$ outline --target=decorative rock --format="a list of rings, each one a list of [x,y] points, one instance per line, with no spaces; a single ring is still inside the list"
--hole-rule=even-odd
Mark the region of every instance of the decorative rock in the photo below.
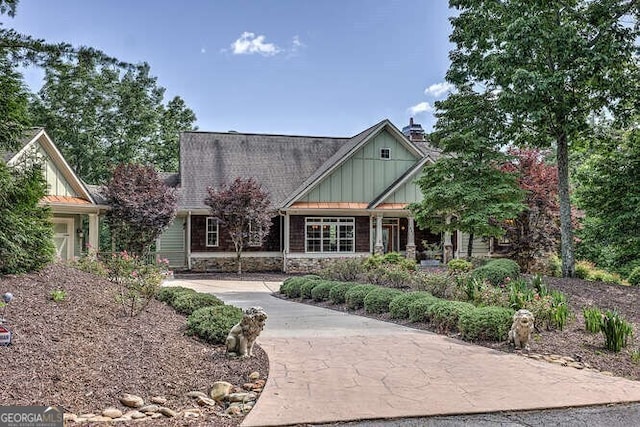
[[[216,406],[216,401],[212,399],[204,397],[198,397],[197,399],[197,403],[202,406]]]
[[[260,373],[256,371],[250,373],[248,378],[252,381],[254,381],[260,379]]]
[[[138,409],[140,412],[147,413],[151,412],[152,413],[157,412],[160,410],[160,406],[153,404],[148,404],[150,405],[146,405]]]
[[[167,403],[167,399],[165,397],[161,396],[153,396],[155,397],[151,397],[150,401],[153,403],[160,405],[164,405]]]
[[[183,411],[183,414],[184,418],[197,418],[201,416],[202,415],[202,411],[198,408],[188,408]]]
[[[88,422],[103,422],[112,421],[112,418],[103,416],[97,416],[87,419]]]
[[[255,387],[256,388],[263,388],[265,385],[266,381],[262,379],[261,379],[254,381]]]
[[[134,395],[126,393],[120,398],[120,401],[123,405],[134,408],[138,408],[144,406],[144,401],[141,397]]]
[[[218,381],[213,384],[211,389],[209,392],[209,396],[213,399],[217,401],[223,400],[231,391],[233,387],[233,385],[227,382],[223,381]]]
[[[120,410],[116,408],[111,407],[104,409],[102,412],[102,416],[105,417],[114,418],[118,418],[122,417],[123,414],[121,410]]]
[[[240,412],[245,414],[249,412],[253,408],[253,404],[252,402],[244,403],[235,402],[230,404],[229,408],[227,410],[231,409],[231,408],[238,408]],[[237,410],[233,409],[232,410],[232,412],[237,412],[235,411]]]
[[[610,376],[614,376],[614,374],[612,372],[608,371],[601,371],[600,373],[603,375]]]
[[[225,412],[226,414],[231,415],[242,415],[242,409],[238,406],[230,406]]]
[[[163,417],[163,414],[159,413],[154,413],[149,416],[150,419],[157,419]]]
[[[253,383],[246,383],[244,384],[243,384],[242,388],[249,391],[255,388],[257,386]]]
[[[131,411],[124,414],[125,417],[129,417],[134,420],[146,418],[146,416],[145,414],[141,412],[136,410],[137,411]]]
[[[82,414],[77,417],[79,418],[92,418],[96,416],[95,414],[91,413],[84,413],[86,414]]]
[[[252,401],[257,399],[257,397],[255,393],[232,393],[227,396],[227,400],[230,402],[247,402]]]
[[[165,407],[160,407],[158,412],[163,415],[171,418],[177,416],[178,414],[177,412],[169,408]]]
[[[187,397],[196,398],[200,398],[200,397],[204,398],[208,398],[207,394],[204,393],[199,391],[191,391],[186,394]]]
[[[569,366],[578,369],[584,369],[584,364],[580,362],[572,362],[567,365]]]

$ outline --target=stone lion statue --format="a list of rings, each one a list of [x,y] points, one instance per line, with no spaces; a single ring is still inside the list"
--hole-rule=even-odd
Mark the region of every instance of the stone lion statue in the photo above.
[[[267,318],[267,315],[261,307],[252,307],[244,311],[243,318],[239,323],[232,327],[226,339],[227,354],[231,356],[248,357],[253,356],[253,347],[256,340],[263,328]]]
[[[531,335],[534,329],[534,316],[529,310],[521,309],[516,312],[513,317],[513,322],[508,335],[509,337],[509,341],[514,344],[515,348],[519,348],[527,350],[529,349],[529,343]]]

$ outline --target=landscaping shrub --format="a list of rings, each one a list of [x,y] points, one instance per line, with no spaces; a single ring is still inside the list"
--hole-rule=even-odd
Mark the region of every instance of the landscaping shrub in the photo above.
[[[557,328],[562,331],[565,325],[569,318],[570,314],[567,302],[566,296],[560,292],[556,291],[552,291],[550,295],[551,295],[552,299],[552,303],[551,324]]]
[[[318,301],[325,301],[329,299],[330,295],[330,290],[340,282],[332,281],[321,281],[318,285],[313,288],[311,292],[313,300]]]
[[[347,291],[357,285],[356,283],[346,282],[337,282],[337,284],[330,289],[329,294],[329,298],[333,304],[342,304],[346,302],[345,296]]]
[[[364,308],[367,313],[385,313],[389,311],[390,302],[396,297],[404,293],[398,289],[388,288],[377,288],[369,292],[364,299]]]
[[[485,281],[481,281],[477,286],[474,297],[473,303],[478,306],[492,306],[509,307],[509,295],[504,291],[502,287],[497,287],[492,285]]]
[[[526,281],[522,279],[517,279],[509,283],[507,287],[509,298],[509,308],[510,308],[516,311],[523,308],[534,298],[535,292],[534,290],[528,287]]]
[[[346,258],[330,261],[320,272],[320,276],[327,279],[348,282],[357,280],[361,274],[365,272],[362,259],[356,258]]]
[[[450,273],[454,274],[471,271],[473,267],[472,263],[463,259],[457,258],[458,259],[453,259],[447,263],[447,268]]]
[[[417,268],[417,264],[415,260],[411,260],[406,258],[401,254],[397,252],[391,252],[383,255],[376,254],[368,257],[363,261],[363,265],[366,270],[375,270],[379,267],[386,266],[396,266],[405,271],[415,271]]]
[[[196,293],[196,291],[190,288],[183,287],[179,286],[170,286],[166,287],[161,287],[157,293],[155,298],[160,301],[164,302],[173,307],[173,302],[175,298],[179,295],[183,293]]]
[[[622,284],[622,279],[620,275],[616,273],[611,273],[596,267],[594,263],[582,260],[575,263],[575,277],[591,281],[598,281],[610,283]]]
[[[409,320],[412,322],[426,322],[430,320],[429,314],[429,310],[430,306],[437,302],[442,300],[434,296],[417,299],[410,303],[408,308],[409,316]]]
[[[407,288],[411,286],[413,282],[413,277],[411,272],[404,267],[399,265],[385,263],[380,265],[366,273],[365,275],[367,282],[381,286],[396,288]]]
[[[635,267],[631,272],[628,277],[627,280],[631,286],[640,286],[640,267]]]
[[[503,341],[507,339],[512,322],[514,311],[510,309],[502,307],[478,307],[471,311],[462,313],[458,322],[458,328],[461,333],[463,338],[470,341],[481,340]]]
[[[587,280],[591,279],[591,271],[595,269],[595,265],[588,261],[581,260],[576,262],[574,268],[575,272],[575,277],[580,279]]]
[[[618,352],[624,347],[626,347],[629,339],[633,333],[632,326],[621,317],[619,315],[616,311],[607,310],[602,317],[601,329],[605,337],[605,345],[608,350]]]
[[[488,262],[482,266],[475,269],[472,273],[473,278],[481,280],[486,280],[494,286],[498,286],[505,283],[507,278],[516,279],[520,276],[520,267],[515,261],[507,259],[496,259]]]
[[[300,297],[303,299],[311,299],[312,297],[312,292],[313,288],[321,283],[321,280],[313,279],[305,279],[305,282],[301,285],[300,290]]]
[[[475,309],[474,305],[468,302],[445,300],[440,300],[430,305],[428,309],[428,313],[431,323],[441,332],[448,332],[456,329],[459,318],[463,313],[467,313]]]
[[[230,305],[220,305],[201,308],[193,312],[187,319],[187,332],[192,335],[195,335],[208,342],[215,344],[224,344],[230,329],[242,319],[243,314],[241,309]]]
[[[71,266],[79,270],[101,277],[107,277],[108,275],[107,269],[105,266],[98,258],[95,251],[91,251],[84,255],[77,260],[72,262]]]
[[[300,289],[303,284],[307,282],[308,279],[306,279],[303,277],[292,277],[285,280],[280,288],[280,293],[290,298],[300,298]]]
[[[362,285],[357,285],[349,289],[345,294],[345,301],[348,308],[353,309],[358,309],[364,307],[364,300],[368,293],[377,288],[377,286],[369,284],[360,284]]]
[[[433,295],[427,292],[421,291],[414,292],[410,292],[402,293],[394,297],[389,304],[389,310],[391,318],[398,319],[409,319],[409,305],[413,302],[420,299],[425,298],[433,297]]]
[[[413,287],[417,290],[426,291],[437,297],[446,298],[450,297],[454,290],[456,281],[452,280],[451,276],[445,273],[424,273],[416,275]]]
[[[188,315],[201,308],[209,306],[223,305],[223,302],[215,296],[211,294],[196,292],[182,292],[175,296],[171,304],[176,311],[183,314]]]
[[[603,315],[600,309],[596,307],[586,307],[582,309],[585,322],[585,327],[586,331],[593,333],[597,333],[601,331],[602,327],[602,317]]]

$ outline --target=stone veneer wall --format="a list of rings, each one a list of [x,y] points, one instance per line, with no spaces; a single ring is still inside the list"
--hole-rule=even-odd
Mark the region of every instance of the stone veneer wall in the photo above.
[[[302,273],[312,273],[316,272],[324,267],[328,263],[337,259],[335,258],[286,258],[286,272],[291,274]]]
[[[231,257],[191,258],[191,271],[198,272],[237,272],[236,257]],[[242,255],[242,272],[282,271],[283,262],[282,257],[251,257],[246,254]]]

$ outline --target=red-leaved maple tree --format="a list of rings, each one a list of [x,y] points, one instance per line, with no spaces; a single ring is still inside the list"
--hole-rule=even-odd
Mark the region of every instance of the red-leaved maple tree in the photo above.
[[[551,253],[557,253],[560,235],[558,187],[558,171],[556,166],[545,162],[544,157],[546,153],[540,150],[532,149],[511,149],[510,154],[515,157],[502,168],[506,171],[519,173],[518,184],[526,193],[525,200],[526,209],[519,214],[514,220],[506,221],[503,225],[506,232],[505,236],[510,242],[511,257],[519,264],[524,272],[531,272],[537,260],[545,258]]]
[[[234,245],[237,259],[237,273],[242,274],[241,254],[243,250],[250,245],[259,245],[268,234],[271,224],[272,212],[270,199],[268,194],[255,179],[237,177],[230,183],[225,183],[218,188],[208,187],[208,195],[205,199],[204,203],[211,208],[211,214],[228,233]]]
[[[125,250],[138,255],[146,255],[149,251],[151,245],[172,222],[176,216],[177,197],[175,189],[169,187],[162,181],[153,167],[134,164],[120,164],[114,171],[112,178],[103,189],[103,193],[110,208],[107,212],[105,218],[117,245],[116,250]]]

